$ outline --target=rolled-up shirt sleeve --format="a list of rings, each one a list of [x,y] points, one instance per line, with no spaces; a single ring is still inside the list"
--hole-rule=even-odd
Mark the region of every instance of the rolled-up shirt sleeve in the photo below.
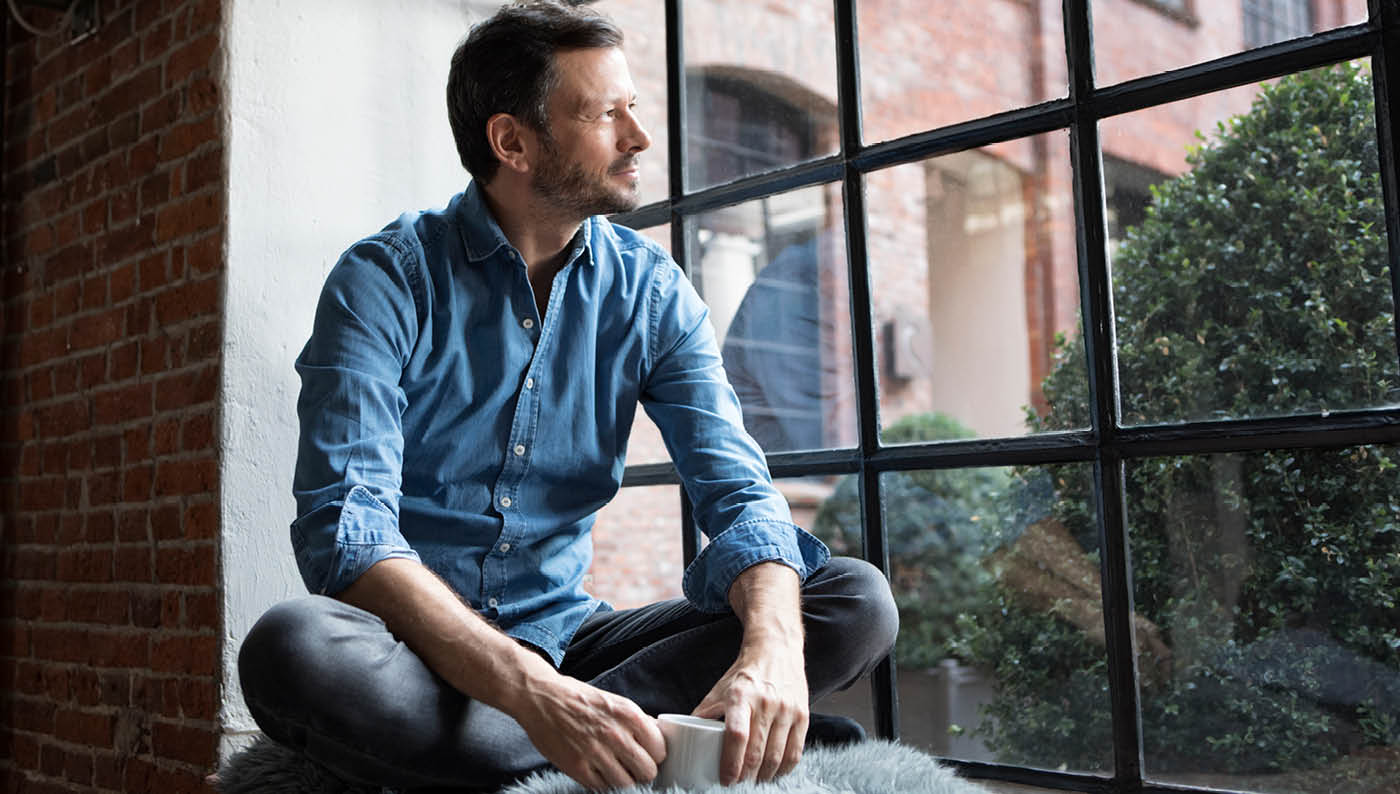
[[[301,432],[293,487],[298,516],[291,526],[291,540],[300,572],[310,593],[336,595],[377,562],[390,558],[419,559],[399,530],[398,511],[403,451],[402,416],[407,401],[399,380],[417,337],[421,285],[412,252],[392,237],[383,235],[359,243],[345,254],[329,274],[318,303],[312,334],[295,365],[302,384],[297,406]]]
[[[677,266],[669,262],[657,269],[650,297],[647,361],[641,404],[659,428],[693,505],[697,525],[711,540],[684,573],[683,590],[688,600],[705,612],[722,612],[729,608],[728,592],[735,578],[745,569],[762,562],[780,562],[794,569],[802,580],[827,562],[831,553],[821,541],[792,522],[788,503],[774,487],[761,449],[744,429],[739,403],[726,377],[707,308]]]

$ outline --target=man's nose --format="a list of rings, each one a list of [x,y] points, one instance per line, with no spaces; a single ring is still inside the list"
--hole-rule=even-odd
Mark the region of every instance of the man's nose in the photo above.
[[[620,148],[624,151],[632,153],[638,153],[650,147],[652,141],[651,137],[637,117],[630,112],[626,115],[630,123],[627,132],[619,142]]]

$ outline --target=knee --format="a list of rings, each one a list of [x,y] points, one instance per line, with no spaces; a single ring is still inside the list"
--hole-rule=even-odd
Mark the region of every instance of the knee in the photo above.
[[[329,644],[332,622],[330,613],[340,604],[332,599],[318,596],[309,596],[279,603],[267,611],[252,627],[240,647],[238,659],[239,678],[247,700],[268,703],[283,702],[303,688],[301,679],[311,674],[306,672],[325,656]]]
[[[834,651],[840,649],[841,655],[849,658],[850,666],[866,671],[892,650],[899,627],[898,611],[887,580],[877,567],[862,560],[844,557],[835,557],[809,580],[810,591],[804,591],[804,605],[814,608],[809,612],[808,643]]]

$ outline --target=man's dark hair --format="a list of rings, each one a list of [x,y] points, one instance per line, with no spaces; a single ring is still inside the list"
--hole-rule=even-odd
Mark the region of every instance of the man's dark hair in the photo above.
[[[555,54],[561,50],[622,46],[623,33],[610,19],[587,7],[550,0],[534,0],[505,6],[487,20],[473,27],[452,58],[447,87],[449,119],[462,165],[484,186],[493,178],[499,165],[486,137],[486,121],[497,113],[509,113],[533,129],[548,134],[548,99],[559,78],[555,70]]]

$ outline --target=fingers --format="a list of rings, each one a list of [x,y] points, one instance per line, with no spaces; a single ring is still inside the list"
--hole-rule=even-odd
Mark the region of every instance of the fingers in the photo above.
[[[789,774],[799,763],[804,749],[806,733],[810,717],[804,713],[792,724],[789,730],[786,746],[783,752],[777,775],[779,777]]]
[[[730,712],[723,715],[725,719],[725,732],[721,757],[721,783],[727,786],[739,781],[743,775],[749,744],[752,712],[747,704],[740,702],[731,708]]]

